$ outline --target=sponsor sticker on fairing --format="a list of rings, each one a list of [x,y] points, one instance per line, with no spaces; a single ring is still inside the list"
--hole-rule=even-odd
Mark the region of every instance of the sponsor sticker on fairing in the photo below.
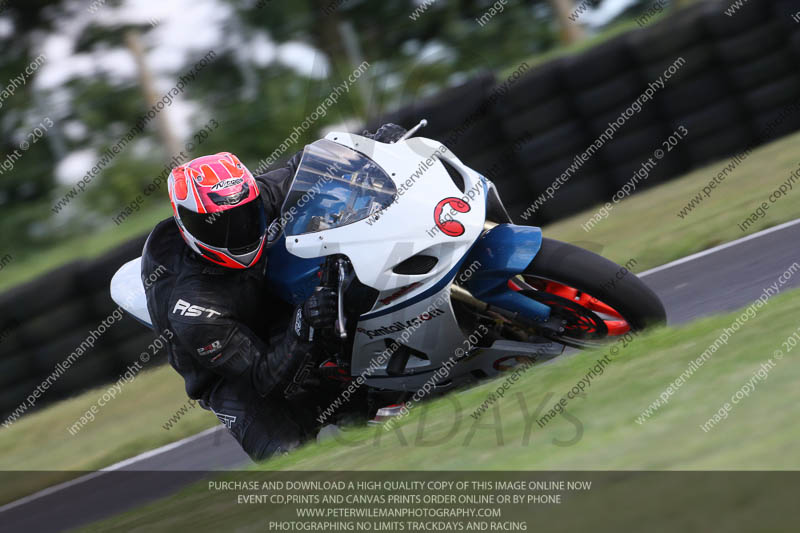
[[[429,312],[426,312],[405,322],[397,321],[391,324],[374,329],[357,328],[357,331],[366,335],[371,339],[376,337],[389,335],[393,333],[397,333],[409,328],[418,326],[423,322],[429,321],[446,313],[440,309],[433,309]]]

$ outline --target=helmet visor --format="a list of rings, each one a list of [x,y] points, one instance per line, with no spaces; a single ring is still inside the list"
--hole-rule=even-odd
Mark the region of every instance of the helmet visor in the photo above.
[[[257,197],[252,201],[234,208],[215,213],[196,213],[180,205],[178,207],[178,213],[187,231],[199,241],[211,247],[228,249],[236,255],[243,255],[252,251],[257,248],[266,232],[266,217],[261,199]]]

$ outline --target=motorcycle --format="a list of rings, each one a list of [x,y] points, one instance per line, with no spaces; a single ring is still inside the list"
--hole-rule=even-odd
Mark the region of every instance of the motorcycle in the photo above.
[[[481,381],[524,365],[537,364],[563,354],[565,347],[587,348],[667,320],[661,300],[634,273],[586,249],[543,237],[541,228],[513,224],[493,183],[463,163],[441,142],[413,135],[426,124],[424,120],[391,145],[353,134],[332,133],[306,147],[281,211],[281,217],[269,226],[267,276],[273,290],[288,303],[301,304],[319,285],[334,288],[339,296],[334,341],[325,343],[335,362],[325,363],[342,387],[356,383],[373,391],[394,393],[400,402],[424,388],[427,393],[437,394]],[[138,259],[124,265],[111,281],[112,298],[136,318],[150,326]]]

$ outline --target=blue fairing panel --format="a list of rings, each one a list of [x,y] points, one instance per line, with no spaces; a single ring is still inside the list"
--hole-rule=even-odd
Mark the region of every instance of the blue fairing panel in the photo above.
[[[478,299],[495,306],[521,314],[535,320],[545,321],[549,318],[550,308],[525,296],[518,294],[507,286],[509,279],[525,271],[541,248],[542,240],[541,228],[508,224],[502,224],[493,228],[478,239],[465,264],[470,265],[477,261],[479,267],[465,284],[468,290]]]
[[[319,284],[320,280],[318,274],[324,262],[324,257],[304,259],[291,254],[286,250],[285,237],[281,236],[268,250],[267,275],[269,286],[280,298],[287,302],[297,305],[305,301]]]

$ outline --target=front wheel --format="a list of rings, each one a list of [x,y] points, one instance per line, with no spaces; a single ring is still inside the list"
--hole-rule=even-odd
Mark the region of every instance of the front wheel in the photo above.
[[[558,333],[549,332],[547,336],[561,343],[577,347],[586,347],[600,344],[622,334],[666,322],[666,312],[658,296],[628,269],[591,252],[567,243],[544,238],[539,252],[522,275],[509,282],[511,288],[550,307],[552,317],[560,320],[562,330]]]

